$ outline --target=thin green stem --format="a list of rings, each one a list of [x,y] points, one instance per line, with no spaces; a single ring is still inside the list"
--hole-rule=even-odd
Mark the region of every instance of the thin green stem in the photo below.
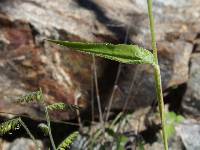
[[[46,107],[44,103],[45,109],[46,119],[48,128],[49,136],[53,149],[56,150],[56,148],[53,138],[51,130],[50,119],[47,107]]]
[[[164,99],[163,101],[162,85],[161,80],[160,69],[158,65],[157,65],[153,68],[155,68],[155,76],[154,74],[155,78],[156,86],[157,100],[158,98],[159,111],[161,120],[162,128],[162,133],[163,139],[165,150],[168,150],[168,143],[166,131],[165,118]]]
[[[154,19],[152,11],[152,0],[147,0],[148,6],[148,11],[150,27],[151,34],[152,44],[154,59],[155,63],[158,64],[158,56],[157,52],[156,39],[155,30],[154,23]]]
[[[162,133],[164,145],[165,150],[168,150],[168,143],[166,131],[165,120],[165,114],[164,105],[162,89],[162,84],[161,79],[160,68],[158,62],[158,57],[156,43],[156,39],[154,27],[154,19],[152,11],[152,0],[147,0],[148,6],[148,12],[150,23],[150,28],[152,41],[152,45],[154,58],[155,65],[154,66],[154,76],[156,84],[156,90],[158,102],[160,115],[162,127]]]
[[[35,144],[37,148],[37,150],[40,150],[40,148],[35,138],[30,131],[26,125],[21,119],[20,117],[19,121],[20,123],[26,131],[27,133],[28,134]]]
[[[49,136],[51,143],[51,144],[53,148],[53,150],[56,150],[56,148],[53,138],[51,130],[51,126],[49,114],[48,109],[45,103],[44,99],[43,94],[41,95],[41,97],[42,95],[41,100],[45,109],[46,120],[47,122]],[[40,87],[41,94],[42,92],[41,88]]]

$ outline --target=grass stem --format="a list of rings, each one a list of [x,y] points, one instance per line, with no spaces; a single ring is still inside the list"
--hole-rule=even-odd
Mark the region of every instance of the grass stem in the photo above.
[[[156,84],[156,90],[158,102],[159,107],[159,111],[161,120],[162,128],[162,133],[164,145],[165,150],[168,150],[168,143],[166,131],[165,120],[165,114],[164,105],[162,89],[162,84],[161,79],[160,68],[158,62],[158,54],[156,44],[156,37],[154,27],[154,19],[152,11],[152,0],[147,0],[148,8],[148,12],[150,23],[150,28],[152,41],[152,45],[154,58],[155,65],[154,66],[154,76]]]
[[[93,60],[93,64],[94,78],[95,86],[97,99],[98,109],[99,110],[100,122],[102,126],[103,129],[104,127],[104,123],[102,110],[101,105],[100,96],[98,82],[97,72],[96,63],[95,57],[93,54],[92,58]]]
[[[114,84],[112,91],[111,96],[109,100],[108,107],[105,113],[106,114],[105,121],[106,122],[107,122],[110,114],[110,112],[114,98],[116,90],[117,90],[118,86],[117,83],[118,85],[119,77],[121,72],[122,64],[120,63],[117,70],[117,74],[115,79]]]
[[[35,138],[30,131],[26,125],[21,119],[20,117],[19,121],[20,123],[23,127],[27,133],[33,141],[35,145],[37,148],[37,150],[40,150],[40,148]]]
[[[53,150],[56,150],[56,147],[53,139],[52,132],[51,132],[50,117],[49,116],[48,110],[47,107],[45,106],[45,115],[46,115],[47,126],[48,125],[48,132],[49,132],[49,137],[53,148]],[[44,104],[45,105],[45,104]]]
[[[53,138],[51,130],[51,126],[49,114],[48,109],[45,103],[43,93],[42,96],[41,100],[43,104],[45,111],[46,118],[48,129],[49,136],[51,144],[53,148],[53,150],[56,150],[56,148]],[[41,93],[42,93],[41,87],[40,89]]]

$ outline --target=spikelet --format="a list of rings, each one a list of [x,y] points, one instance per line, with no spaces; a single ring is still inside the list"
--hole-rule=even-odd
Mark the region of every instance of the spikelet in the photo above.
[[[44,134],[44,135],[48,135],[49,129],[47,125],[43,123],[40,123],[38,126]]]
[[[79,133],[77,131],[75,132],[74,132],[67,137],[58,147],[57,150],[67,150],[65,149],[70,148],[70,146],[77,137]]]
[[[2,123],[1,125],[0,123],[0,135],[6,134],[7,133],[13,130],[15,130],[19,129],[20,125],[21,126],[20,122],[20,118],[14,118],[16,119],[12,119]]]
[[[62,110],[60,111],[68,110],[75,110],[80,109],[80,107],[76,105],[71,104],[59,103],[55,103],[53,104],[49,105],[48,104],[47,109],[50,111]]]
[[[33,101],[35,101],[40,102],[42,99],[42,95],[43,97],[42,92],[41,90],[38,91],[32,92],[18,98],[17,101],[21,103],[29,103]]]

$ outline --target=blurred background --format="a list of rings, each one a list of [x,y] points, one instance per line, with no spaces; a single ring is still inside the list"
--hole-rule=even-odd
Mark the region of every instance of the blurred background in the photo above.
[[[48,137],[43,134],[37,126],[40,122],[45,122],[45,116],[43,108],[38,103],[24,104],[16,104],[15,99],[19,96],[39,89],[43,90],[47,104],[62,102],[69,104],[76,104],[82,108],[78,111],[57,112],[51,113],[53,135],[57,146],[68,134],[79,129],[80,134],[70,149],[117,149],[117,143],[121,143],[121,148],[129,150],[163,150],[160,132],[161,127],[159,119],[152,66],[146,65],[128,65],[106,60],[77,52],[49,43],[44,39],[58,39],[70,41],[118,43],[137,44],[151,50],[151,42],[146,0],[20,0],[0,0],[0,122],[20,115],[37,140],[41,142],[43,149],[47,149],[50,145]],[[169,125],[168,129],[170,137],[169,141],[170,149],[175,150],[200,150],[200,28],[200,0],[153,0],[153,8],[155,19],[157,44],[159,52],[159,62],[161,69],[164,97],[167,112],[166,113]],[[36,149],[33,143],[22,128],[11,133],[0,137],[0,150],[29,150]],[[108,125],[110,130],[98,131]],[[176,121],[181,117],[182,122]]]

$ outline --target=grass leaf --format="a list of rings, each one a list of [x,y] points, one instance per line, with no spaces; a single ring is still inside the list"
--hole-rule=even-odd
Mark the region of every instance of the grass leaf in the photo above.
[[[66,41],[52,40],[47,40],[49,41],[66,47],[75,49],[82,52],[86,53],[91,54],[105,58],[123,63],[132,64],[154,64],[154,59],[153,54],[149,51],[136,45],[117,44],[117,45],[110,44],[104,43],[92,43],[72,42]]]
[[[79,133],[78,132],[74,132],[68,136],[58,147],[57,150],[67,150],[65,149],[70,148],[70,146],[77,137]]]
[[[19,129],[20,125],[21,125],[19,120],[21,119],[19,118],[14,118],[16,119],[12,119],[7,121],[0,124],[0,135],[3,135],[13,130],[15,130]]]
[[[73,110],[80,109],[80,107],[76,105],[71,104],[67,104],[60,102],[62,103],[55,103],[47,106],[47,109],[51,111],[62,110]]]

